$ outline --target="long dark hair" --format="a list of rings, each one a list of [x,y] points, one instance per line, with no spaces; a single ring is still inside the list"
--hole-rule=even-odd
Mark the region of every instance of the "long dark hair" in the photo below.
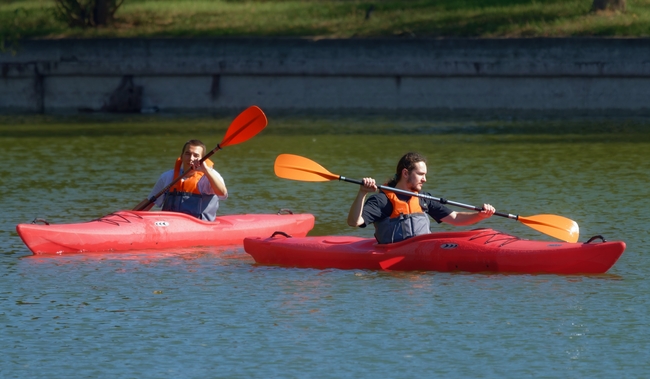
[[[426,163],[426,158],[422,155],[416,152],[409,152],[402,156],[397,165],[395,175],[386,182],[385,185],[391,187],[395,187],[400,178],[403,169],[407,169],[409,173],[414,169],[416,164],[420,162]]]

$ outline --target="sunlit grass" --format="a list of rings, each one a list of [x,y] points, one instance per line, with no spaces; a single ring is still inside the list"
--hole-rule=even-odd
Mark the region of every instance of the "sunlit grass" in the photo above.
[[[626,12],[590,12],[592,0],[481,0],[412,0],[408,1],[372,0],[277,0],[239,1],[229,0],[126,0],[118,11],[111,26],[99,28],[70,28],[54,17],[54,0],[3,0],[0,4],[0,34],[6,38],[32,37],[49,38],[72,37],[193,37],[242,36],[312,37],[335,38],[403,36],[416,37],[497,37],[628,36],[650,36],[650,0],[628,0]]]

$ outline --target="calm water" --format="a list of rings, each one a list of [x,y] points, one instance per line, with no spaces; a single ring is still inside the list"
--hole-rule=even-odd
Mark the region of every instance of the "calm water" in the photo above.
[[[281,208],[316,214],[317,224],[312,234],[349,234],[370,236],[371,232],[346,227],[345,214],[358,188],[346,182],[302,183],[275,178],[272,167],[278,153],[300,154],[318,162],[332,172],[352,178],[389,176],[402,153],[414,149],[430,157],[427,189],[435,195],[470,204],[492,203],[500,211],[525,215],[557,213],[579,222],[582,242],[596,234],[628,243],[625,254],[608,274],[595,276],[503,275],[291,269],[255,266],[243,249],[205,248],[174,251],[41,257],[32,257],[15,232],[15,225],[39,217],[58,223],[85,221],[119,209],[130,209],[146,196],[160,173],[171,166],[182,144],[189,138],[200,138],[211,148],[220,142],[231,118],[0,118],[2,209],[0,237],[0,377],[130,377],[247,378],[251,377],[394,378],[436,377],[455,378],[643,378],[650,375],[650,297],[647,216],[650,212],[650,120],[442,120],[431,118],[295,118],[269,116],[269,127],[250,141],[218,151],[213,160],[227,182],[231,197],[221,205],[221,213],[272,213]],[[531,239],[549,238],[515,221],[497,217],[480,224]]]

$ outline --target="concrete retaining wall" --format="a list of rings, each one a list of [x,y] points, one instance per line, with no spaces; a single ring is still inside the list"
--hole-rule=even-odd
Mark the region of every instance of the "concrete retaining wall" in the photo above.
[[[236,110],[255,104],[266,110],[286,111],[303,110],[333,111],[350,109],[385,110],[460,110],[588,111],[618,111],[650,114],[650,39],[410,39],[332,40],[231,38],[227,39],[115,39],[93,40],[29,40],[20,42],[17,53],[0,53],[0,112],[52,113],[85,110],[191,112],[214,112]]]

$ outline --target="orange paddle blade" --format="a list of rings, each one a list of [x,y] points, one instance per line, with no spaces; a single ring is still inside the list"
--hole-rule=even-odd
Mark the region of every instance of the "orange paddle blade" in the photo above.
[[[224,138],[220,144],[221,148],[231,145],[239,144],[255,136],[266,127],[268,122],[266,116],[260,108],[256,106],[251,106],[238,115],[233,121],[229,127]]]
[[[543,233],[564,241],[574,243],[578,241],[579,235],[579,226],[575,221],[558,215],[543,214],[539,215],[525,217],[519,216],[517,220],[528,226]]]
[[[274,170],[275,174],[281,178],[300,181],[319,182],[325,181],[338,180],[341,176],[331,173],[319,164],[309,159],[297,155],[287,154],[281,154],[275,159]]]

